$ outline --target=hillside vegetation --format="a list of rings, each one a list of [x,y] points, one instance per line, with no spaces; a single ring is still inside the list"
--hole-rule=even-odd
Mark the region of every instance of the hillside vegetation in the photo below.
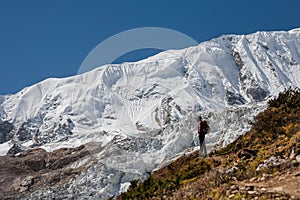
[[[198,152],[183,156],[178,159],[169,165],[153,172],[145,181],[141,182],[137,180],[132,181],[129,190],[125,193],[121,194],[117,199],[300,199],[300,170],[299,166],[300,160],[300,89],[290,89],[280,93],[278,97],[268,102],[268,109],[258,115],[255,119],[251,130],[226,147],[211,153],[204,159],[198,157]]]

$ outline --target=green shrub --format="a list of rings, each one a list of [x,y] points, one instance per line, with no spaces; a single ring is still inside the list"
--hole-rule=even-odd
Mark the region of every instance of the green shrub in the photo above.
[[[286,90],[283,92],[279,93],[278,97],[274,99],[268,101],[268,103],[269,107],[273,107],[278,108],[282,106],[284,106],[287,108],[295,108],[300,105],[300,89],[298,88],[292,89],[290,86],[290,88]]]

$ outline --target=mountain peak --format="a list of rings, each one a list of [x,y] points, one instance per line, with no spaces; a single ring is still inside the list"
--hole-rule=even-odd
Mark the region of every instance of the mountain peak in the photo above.
[[[298,30],[287,32],[261,32],[248,35],[234,35],[224,36],[181,50],[169,50],[137,62],[106,65],[83,74],[61,79],[49,79],[24,89],[18,93],[0,98],[0,110],[1,120],[7,125],[3,126],[0,148],[2,154],[6,154],[10,148],[17,145],[21,149],[42,148],[50,152],[62,148],[74,148],[84,144],[98,162],[71,182],[63,186],[74,194],[81,193],[83,198],[91,194],[104,198],[117,194],[133,179],[148,176],[150,171],[187,149],[197,147],[197,125],[194,117],[200,114],[210,122],[212,132],[207,138],[207,143],[210,149],[225,146],[250,129],[249,123],[257,113],[266,108],[266,100],[288,87],[300,87],[300,47]],[[87,182],[86,177],[93,177],[94,185],[89,188],[72,187]]]

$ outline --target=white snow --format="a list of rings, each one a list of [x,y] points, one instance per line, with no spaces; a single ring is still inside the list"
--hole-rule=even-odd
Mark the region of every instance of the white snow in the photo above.
[[[0,145],[0,156],[5,156],[10,148],[13,146],[12,142],[9,141],[1,144]]]
[[[72,194],[80,194],[82,198],[92,193],[96,199],[104,199],[119,193],[127,188],[130,181],[137,178],[145,178],[149,172],[179,155],[186,149],[198,145],[197,137],[196,116],[200,114],[209,121],[212,131],[207,137],[207,143],[210,149],[226,145],[250,129],[249,123],[255,115],[266,108],[266,99],[277,94],[289,86],[300,87],[300,32],[298,28],[287,32],[259,32],[248,35],[230,35],[217,38],[186,49],[166,51],[138,62],[108,65],[103,66],[81,75],[62,79],[49,79],[24,89],[15,95],[7,96],[6,100],[0,97],[0,111],[1,117],[14,123],[15,127],[20,127],[22,123],[27,122],[25,129],[40,142],[42,148],[51,151],[63,147],[73,147],[84,144],[93,151],[94,145],[98,145],[103,151],[94,155],[99,162],[70,183],[65,186],[65,190]],[[5,152],[8,147],[2,144],[1,151]],[[28,146],[28,141],[23,141],[23,145]]]

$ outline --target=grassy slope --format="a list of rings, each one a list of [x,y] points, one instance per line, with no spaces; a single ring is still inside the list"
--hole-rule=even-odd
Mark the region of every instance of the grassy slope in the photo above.
[[[255,198],[264,199],[271,199],[277,197],[285,199],[294,198],[300,198],[300,191],[293,189],[298,187],[297,183],[300,183],[299,173],[294,176],[296,177],[285,175],[299,172],[299,162],[296,161],[296,156],[300,154],[300,90],[289,90],[280,94],[277,99],[269,101],[269,108],[257,116],[253,124],[253,128],[243,136],[239,137],[236,141],[224,148],[212,153],[206,158],[200,159],[197,152],[184,156],[167,166],[153,173],[148,179],[141,183],[137,180],[131,182],[131,186],[127,192],[120,195],[117,199],[228,199],[226,198],[240,199],[244,198],[249,199]],[[280,175],[283,189],[285,184],[288,184],[289,177],[295,185],[289,185],[290,190],[271,190]],[[266,163],[268,159],[273,156],[276,158],[274,162],[270,162],[266,167],[260,167],[260,171],[256,170],[260,164]],[[260,186],[261,190],[256,189]]]

